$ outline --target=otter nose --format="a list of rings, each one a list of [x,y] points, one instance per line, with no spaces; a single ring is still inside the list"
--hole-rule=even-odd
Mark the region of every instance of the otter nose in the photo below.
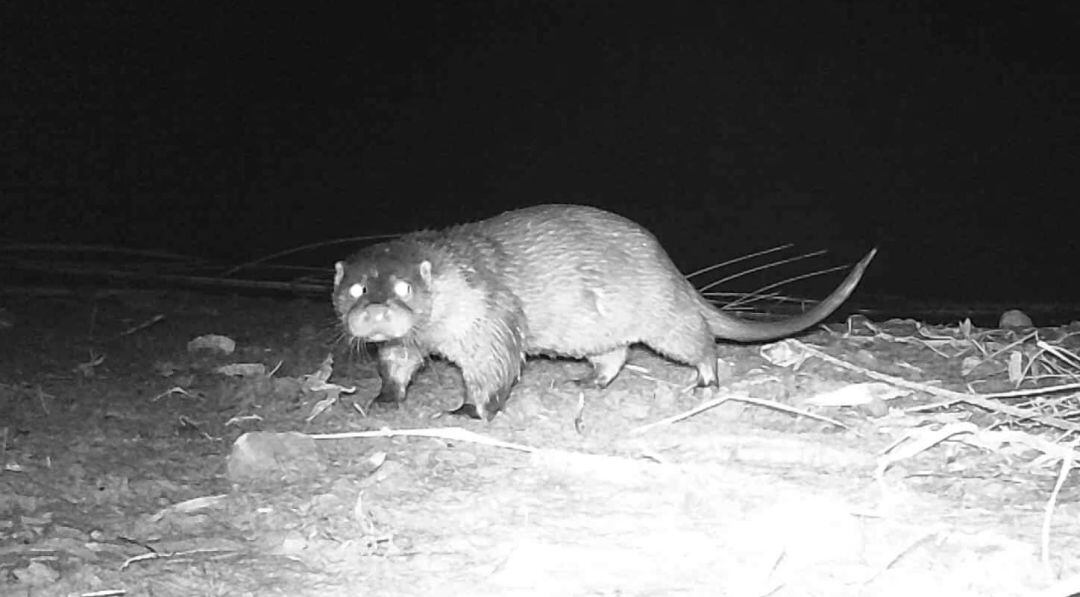
[[[386,305],[377,304],[375,305],[371,305],[366,309],[363,312],[364,319],[371,324],[383,323],[390,319],[391,311]]]

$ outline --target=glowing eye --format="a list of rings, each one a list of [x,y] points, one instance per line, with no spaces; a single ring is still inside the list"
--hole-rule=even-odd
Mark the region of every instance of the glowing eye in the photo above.
[[[348,294],[351,298],[355,299],[359,298],[365,294],[365,288],[362,284],[358,283],[353,283],[348,289]]]
[[[407,282],[403,280],[399,280],[394,283],[393,288],[394,292],[398,297],[403,298],[408,298],[411,294],[411,285]]]

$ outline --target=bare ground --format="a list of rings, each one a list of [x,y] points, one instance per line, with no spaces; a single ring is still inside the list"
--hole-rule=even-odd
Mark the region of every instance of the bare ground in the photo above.
[[[812,357],[797,368],[772,365],[757,346],[721,346],[720,358],[728,375],[719,391],[682,392],[694,373],[639,350],[610,389],[583,393],[566,381],[587,372],[583,362],[532,359],[506,410],[489,425],[440,415],[460,402],[461,382],[456,369],[438,361],[420,372],[406,406],[358,411],[379,387],[371,364],[339,342],[328,303],[141,291],[86,292],[66,296],[6,298],[0,340],[0,595],[448,595],[987,596],[1071,595],[1069,588],[1045,589],[1080,574],[1080,509],[1073,475],[1054,493],[1060,462],[1037,460],[1038,452],[951,441],[936,443],[875,473],[882,454],[911,432],[965,421],[989,430],[1006,420],[995,413],[955,406],[932,414],[901,411],[933,398],[917,393],[859,406],[810,406],[808,398],[868,380]],[[960,359],[862,330],[837,327],[801,338],[836,358],[876,371],[963,390]],[[278,434],[456,427],[536,449],[530,452],[435,436],[316,440]],[[307,421],[326,392],[304,391],[303,376],[317,371],[329,352],[335,355],[333,382],[358,388]],[[235,440],[246,432],[258,432],[269,467],[245,476],[229,465]],[[235,354],[188,352],[187,342],[209,332],[236,340]],[[637,429],[724,395],[735,398],[683,420]],[[261,363],[273,374],[242,377],[216,372],[230,363]],[[835,419],[846,427],[743,400],[769,400]]]

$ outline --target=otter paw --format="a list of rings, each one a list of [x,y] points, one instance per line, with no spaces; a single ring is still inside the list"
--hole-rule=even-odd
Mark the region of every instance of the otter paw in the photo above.
[[[459,416],[477,420],[483,419],[475,404],[464,402],[462,405],[455,409],[447,412],[448,415]]]
[[[378,395],[371,401],[375,403],[392,404],[396,404],[405,400],[405,393],[403,389],[385,384],[384,385]]]
[[[573,385],[580,388],[589,389],[603,389],[607,387],[611,381],[610,379],[606,379],[594,372],[593,372],[583,377],[569,380],[564,383]]]

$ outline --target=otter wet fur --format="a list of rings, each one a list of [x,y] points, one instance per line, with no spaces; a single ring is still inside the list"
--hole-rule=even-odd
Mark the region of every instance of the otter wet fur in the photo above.
[[[652,234],[627,218],[596,208],[574,205],[541,205],[506,212],[488,219],[434,231],[420,231],[363,249],[335,266],[334,306],[347,334],[356,341],[378,343],[379,373],[383,383],[376,402],[402,402],[412,377],[430,354],[441,355],[461,368],[467,397],[455,413],[489,421],[502,409],[520,375],[526,355],[547,355],[588,359],[593,373],[580,382],[603,389],[623,368],[630,344],[642,343],[671,360],[696,367],[698,386],[718,385],[716,339],[744,342],[769,340],[795,334],[825,319],[850,296],[877,249],[867,254],[829,296],[805,314],[777,322],[750,322],[725,313],[708,303],[684,277]]]

